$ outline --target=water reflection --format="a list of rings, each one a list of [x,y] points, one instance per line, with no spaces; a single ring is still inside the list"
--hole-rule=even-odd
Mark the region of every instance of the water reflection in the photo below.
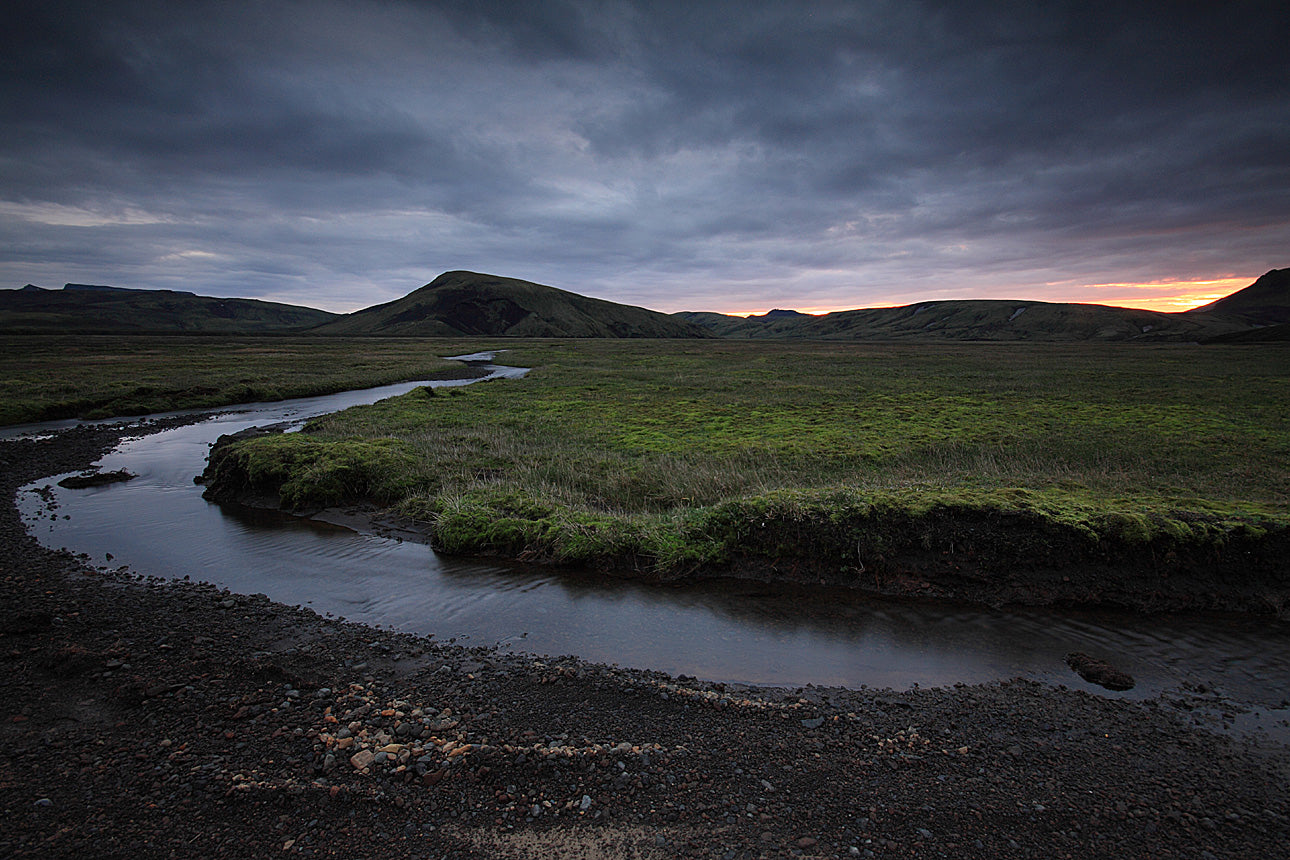
[[[726,681],[795,686],[807,684],[906,688],[1027,676],[1110,695],[1148,696],[1192,680],[1247,700],[1276,704],[1290,687],[1290,627],[1282,623],[1196,615],[1143,618],[1126,613],[986,608],[921,600],[880,599],[835,589],[779,587],[727,581],[677,588],[438,556],[425,546],[269,512],[217,507],[205,501],[191,479],[201,471],[208,446],[220,435],[263,423],[293,421],[412,389],[414,384],[302,401],[241,407],[201,423],[129,441],[101,461],[103,470],[125,468],[140,476],[127,483],[80,490],[59,489],[54,478],[23,489],[18,500],[29,529],[44,545],[69,549],[149,575],[191,577],[359,621],[478,644],[496,644],[540,654],[573,654],[591,660]],[[1130,693],[1113,695],[1087,685],[1065,667],[1063,656],[1074,649],[1110,658],[1140,681]]]

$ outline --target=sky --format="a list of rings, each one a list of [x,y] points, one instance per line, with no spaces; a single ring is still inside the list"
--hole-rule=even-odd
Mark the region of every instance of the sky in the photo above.
[[[1290,13],[1284,3],[974,2],[915,0],[832,2],[524,2],[376,0],[361,2],[171,2],[8,0],[0,18],[0,287],[78,282],[266,299],[344,312],[399,298],[447,270],[464,269],[520,278],[654,310],[753,313],[780,307],[812,312],[962,298],[1075,301],[1181,310],[1246,286],[1266,270],[1290,266]]]

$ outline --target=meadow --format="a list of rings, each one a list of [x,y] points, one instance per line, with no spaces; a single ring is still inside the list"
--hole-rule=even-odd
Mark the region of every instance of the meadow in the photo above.
[[[336,338],[184,336],[83,336],[9,336],[0,338],[0,426],[66,418],[102,418],[325,394],[410,380],[460,375],[460,363],[443,361],[437,352],[421,340],[397,338]]]
[[[314,420],[302,434],[262,437],[220,451],[210,472],[214,493],[277,492],[287,508],[305,509],[361,499],[390,507],[421,522],[442,550],[644,571],[661,578],[738,564],[792,562],[858,575],[920,554],[952,557],[977,566],[1113,561],[1125,551],[1212,556],[1227,549],[1247,554],[1270,534],[1284,540],[1290,518],[1290,348],[1179,345],[927,344],[610,340],[470,343],[470,349],[505,346],[504,363],[534,368],[528,377],[436,392],[428,389]],[[460,341],[443,341],[434,352],[461,351]]]

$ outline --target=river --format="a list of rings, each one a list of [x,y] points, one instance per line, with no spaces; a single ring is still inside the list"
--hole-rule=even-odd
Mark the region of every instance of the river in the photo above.
[[[202,471],[209,447],[219,435],[265,424],[300,424],[310,417],[397,395],[424,384],[442,388],[476,380],[411,383],[299,400],[228,407],[206,420],[126,441],[99,462],[104,471],[125,469],[138,476],[129,482],[76,490],[57,487],[58,476],[23,487],[17,501],[29,531],[44,545],[86,554],[99,567],[127,566],[141,575],[206,580],[240,593],[263,593],[277,601],[360,622],[456,641],[691,675],[707,680],[765,685],[908,688],[1024,677],[1115,697],[1186,697],[1227,724],[1288,738],[1282,701],[1290,695],[1290,623],[1261,618],[1216,614],[1138,615],[1130,613],[989,607],[869,596],[851,592],[725,581],[678,588],[596,578],[544,569],[440,556],[426,545],[272,512],[227,509],[204,500],[193,478]],[[1073,650],[1104,657],[1137,678],[1136,688],[1113,694],[1086,683],[1067,668],[1063,657]],[[68,422],[8,429],[2,435],[48,432]],[[525,371],[488,364],[491,380],[519,376]],[[491,361],[491,353],[457,357],[477,363]]]

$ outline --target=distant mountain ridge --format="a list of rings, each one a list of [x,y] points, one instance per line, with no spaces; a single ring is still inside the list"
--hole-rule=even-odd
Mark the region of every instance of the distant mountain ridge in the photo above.
[[[315,333],[325,335],[557,337],[656,338],[701,338],[714,337],[707,329],[663,313],[597,299],[527,281],[465,271],[452,271],[398,300],[361,310],[315,329]]]
[[[450,271],[402,298],[342,316],[310,308],[248,299],[220,299],[187,292],[73,284],[56,291],[29,284],[19,289],[0,290],[0,334],[105,333],[285,333],[349,336],[688,338],[785,338],[882,341],[1188,342],[1209,341],[1245,343],[1285,341],[1290,323],[1290,269],[1272,269],[1248,287],[1205,306],[1177,314],[1100,305],[1012,300],[953,300],[922,302],[901,307],[848,310],[817,316],[781,308],[746,318],[710,312],[663,313],[585,296],[528,281],[465,271]]]
[[[1250,286],[1206,306],[1179,313],[1171,313],[1101,305],[1012,300],[950,300],[922,302],[899,307],[837,311],[819,316],[774,312],[745,318],[707,312],[681,312],[676,316],[709,328],[716,336],[728,338],[791,338],[837,340],[939,340],[1076,342],[1152,341],[1167,342],[1205,341],[1218,338],[1238,343],[1281,339],[1270,331],[1266,335],[1242,334],[1253,329],[1290,322],[1290,268],[1270,271]]]
[[[29,284],[20,289],[0,290],[0,333],[11,334],[93,333],[104,334],[183,333],[253,334],[258,333],[303,331],[335,318],[335,314],[311,308],[252,299],[207,297],[180,291],[135,289],[97,285],[67,284],[62,290],[46,289]]]

